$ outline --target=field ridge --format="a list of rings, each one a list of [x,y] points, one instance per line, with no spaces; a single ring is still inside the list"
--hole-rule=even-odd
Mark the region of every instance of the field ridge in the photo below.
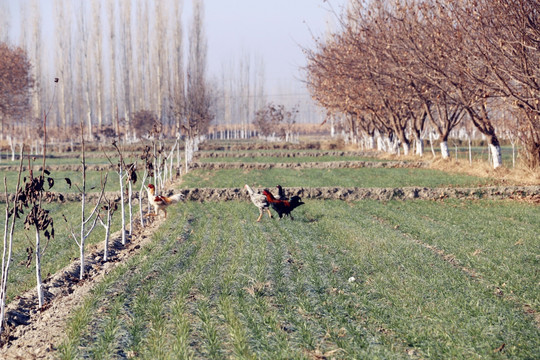
[[[190,164],[190,169],[194,170],[198,169],[205,170],[240,169],[271,169],[275,168],[282,169],[329,169],[352,168],[426,168],[430,165],[428,162],[416,161],[328,161],[326,162],[305,162],[273,163],[263,163],[255,162],[251,163],[239,162],[194,162]],[[57,165],[47,165],[45,168],[51,171],[67,171],[82,172],[82,164],[59,164]],[[86,171],[108,171],[113,170],[118,166],[115,164],[86,164]],[[19,171],[19,165],[5,165],[0,167],[1,171]],[[43,166],[37,166],[32,167],[34,171],[40,171]],[[23,171],[27,171],[28,167],[23,165]]]
[[[452,198],[457,199],[489,199],[496,200],[505,199],[522,200],[540,204],[540,186],[486,186],[484,187],[443,187],[439,188],[417,187],[382,188],[340,187],[289,187],[285,190],[289,196],[299,196],[306,199],[355,201],[368,199],[386,201],[394,199],[405,200],[439,200]],[[173,193],[182,193],[187,201],[249,201],[249,197],[244,188],[186,188],[188,189],[170,190],[164,194],[169,196]],[[50,202],[81,201],[81,195],[76,193],[62,194],[50,191],[45,199]],[[96,201],[99,197],[99,193],[87,193],[86,198],[89,202]],[[109,198],[120,197],[120,192],[106,192],[105,195]],[[135,191],[132,198],[137,202],[139,192]],[[14,194],[8,194],[8,199],[12,200]],[[146,192],[141,198],[146,199]]]

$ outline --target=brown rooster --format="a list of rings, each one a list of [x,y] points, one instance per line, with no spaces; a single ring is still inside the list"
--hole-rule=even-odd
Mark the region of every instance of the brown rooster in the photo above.
[[[263,190],[263,195],[265,195],[267,200],[275,211],[278,213],[280,219],[285,215],[289,215],[291,218],[291,220],[295,220],[291,214],[292,210],[301,205],[304,204],[299,196],[294,196],[287,200],[280,200],[275,198],[271,192],[267,189]]]
[[[165,218],[167,218],[167,213],[166,208],[170,205],[178,202],[184,198],[184,194],[176,194],[170,197],[159,195],[155,195],[155,186],[150,183],[146,189],[148,194],[150,204],[154,207],[154,214],[148,214],[148,216],[158,216],[159,212],[160,211],[164,212]]]

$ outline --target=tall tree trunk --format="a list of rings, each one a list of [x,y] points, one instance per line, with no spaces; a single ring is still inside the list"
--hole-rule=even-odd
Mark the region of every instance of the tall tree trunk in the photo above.
[[[41,241],[40,234],[38,229],[36,226],[35,233],[36,242],[35,247],[36,273],[36,287],[38,299],[38,304],[39,308],[43,308],[44,301],[43,286],[41,272]]]
[[[80,241],[79,245],[80,267],[80,271],[79,278],[81,281],[84,277],[85,261],[85,226],[84,228],[85,220],[85,203],[86,199],[85,194],[83,189],[82,199],[81,200],[82,204],[81,209],[81,220]]]
[[[494,134],[490,137],[489,142],[489,148],[491,153],[492,159],[492,165],[494,169],[495,169],[501,166],[502,164],[501,148],[497,137]]]
[[[112,121],[112,125],[116,136],[119,136],[118,110],[117,101],[117,95],[116,80],[117,76],[116,65],[116,46],[115,19],[115,9],[114,2],[110,2],[109,4],[108,15],[109,13],[108,21],[110,25],[109,43],[110,57],[110,83],[111,81],[110,90],[110,108]]]
[[[444,159],[448,159],[450,155],[449,154],[448,142],[447,139],[443,139],[440,143],[441,153],[442,158]]]

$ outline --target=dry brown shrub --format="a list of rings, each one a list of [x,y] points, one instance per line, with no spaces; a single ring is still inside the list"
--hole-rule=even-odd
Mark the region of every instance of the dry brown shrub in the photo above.
[[[540,185],[540,170],[532,170],[524,166],[519,165],[512,169],[502,166],[494,170],[491,165],[484,161],[473,161],[471,165],[467,160],[444,159],[438,158],[431,162],[431,168],[447,172],[454,173],[464,174],[472,176],[492,178],[503,184],[526,185]]]
[[[325,140],[320,142],[320,149],[323,150],[344,150],[346,146],[345,141],[341,138],[336,138],[338,139]]]

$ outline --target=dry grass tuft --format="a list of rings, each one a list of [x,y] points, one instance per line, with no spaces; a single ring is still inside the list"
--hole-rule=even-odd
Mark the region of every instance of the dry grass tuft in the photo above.
[[[251,285],[252,286],[244,287],[245,291],[250,295],[254,297],[264,296],[266,292],[270,290],[272,285],[270,281],[265,282],[253,281]]]
[[[451,159],[444,160],[439,158],[432,161],[431,168],[452,173],[466,174],[467,175],[494,179],[498,185],[540,185],[540,169],[533,170],[522,166],[518,166],[512,169],[502,166],[494,170],[486,161],[475,161],[471,164],[467,161]]]

